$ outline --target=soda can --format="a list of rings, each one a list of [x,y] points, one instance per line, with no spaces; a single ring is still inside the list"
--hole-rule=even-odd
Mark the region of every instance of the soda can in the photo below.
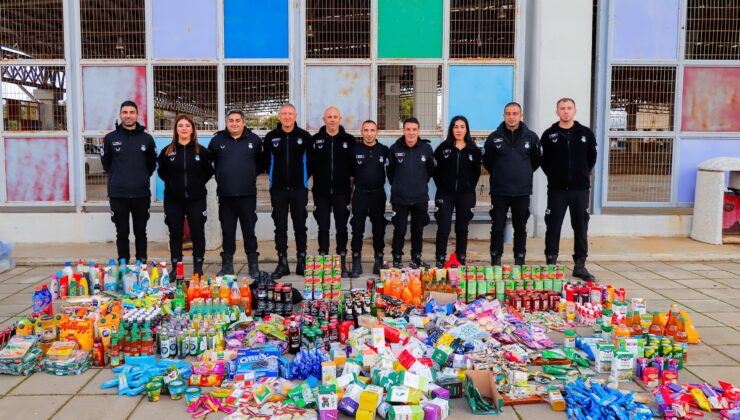
[[[532,274],[531,267],[530,265],[522,265],[521,268],[521,278],[525,280],[533,280]]]
[[[493,266],[486,266],[484,269],[484,277],[486,281],[494,280],[494,270]]]
[[[520,280],[522,279],[521,272],[522,274],[521,268],[522,267],[518,265],[514,265],[512,268],[511,275],[512,279],[516,280]]]
[[[503,275],[502,268],[501,266],[494,266],[493,269],[493,279],[497,281],[499,280],[503,280],[504,279]]]
[[[657,368],[659,372],[659,376],[660,374],[661,376],[664,369],[665,359],[664,357],[656,357],[654,358],[653,359],[652,366]]]
[[[510,279],[506,281],[505,291],[515,290],[517,285],[516,282],[516,281]]]
[[[303,296],[304,300],[309,301],[313,300],[313,287],[314,286],[306,284],[308,285],[304,285]]]
[[[546,269],[547,278],[551,279],[555,279],[557,277],[556,274],[557,270],[556,265],[552,264],[546,266],[542,266],[547,268]]]
[[[486,293],[490,295],[495,295],[496,293],[496,282],[493,280],[486,280]]]
[[[313,292],[313,296],[315,300],[320,300],[324,299],[324,285],[320,283],[316,284],[314,284]]]
[[[673,353],[674,357],[678,362],[678,370],[683,369],[683,365],[684,355],[687,350],[683,345],[676,345],[675,347],[674,345]]]
[[[533,280],[535,280],[542,279],[541,274],[541,269],[539,265],[533,265],[535,266],[531,266],[531,276]]]
[[[564,279],[566,276],[566,269],[564,264],[557,264],[557,268],[556,275],[557,278]]]
[[[509,265],[503,265],[502,268],[502,278],[507,280],[512,278],[511,277],[512,267]]]
[[[670,344],[662,344],[660,350],[661,356],[665,358],[669,358],[672,357],[673,350],[673,346]]]
[[[652,359],[655,354],[655,349],[649,346],[646,346],[644,349],[644,355],[646,359]]]
[[[502,293],[496,293],[496,299],[500,301],[501,302],[505,302],[506,300],[506,294]]]

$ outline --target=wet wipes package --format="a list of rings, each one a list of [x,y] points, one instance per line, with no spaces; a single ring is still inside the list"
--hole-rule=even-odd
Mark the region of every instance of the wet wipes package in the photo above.
[[[257,379],[265,377],[277,377],[279,369],[279,360],[281,353],[278,347],[269,345],[251,349],[241,349],[237,352],[236,363],[236,375],[243,374],[250,372],[254,372],[254,378]]]

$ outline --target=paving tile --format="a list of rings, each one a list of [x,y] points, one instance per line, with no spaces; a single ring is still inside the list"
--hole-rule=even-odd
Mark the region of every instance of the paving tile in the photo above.
[[[691,311],[687,312],[691,320],[693,325],[698,328],[703,327],[712,327],[723,326],[723,324],[713,318],[708,317],[706,314],[698,313]]]
[[[630,263],[624,262],[607,262],[603,263],[599,263],[600,266],[609,270],[620,272],[618,271],[634,271],[638,268],[636,266]]]
[[[711,279],[725,285],[730,288],[739,289],[740,289],[740,277],[736,277],[738,278],[725,278]]]
[[[738,377],[740,379],[740,366],[698,366],[694,367],[690,366],[685,368],[704,381],[715,385],[720,380],[728,382],[736,382]]]
[[[688,367],[699,366],[736,366],[737,362],[734,360],[708,345],[704,343],[689,346],[687,364]]]
[[[708,264],[717,269],[721,270],[730,271],[734,270],[736,271],[740,271],[740,263],[732,262],[713,262]]]
[[[722,323],[728,326],[735,327],[740,327],[740,308],[735,312],[709,312],[705,313],[705,315]]]
[[[629,289],[628,295],[628,299],[632,297],[640,297],[645,299],[649,301],[654,300],[660,300],[664,299],[669,298],[661,294],[662,290],[661,289],[660,293],[652,290],[646,289]]]
[[[672,266],[664,262],[647,261],[645,262],[633,262],[633,265],[642,269],[651,271],[662,270],[668,270],[672,268]]]
[[[710,311],[717,312],[738,312],[738,308],[726,303],[720,301],[716,299],[703,299],[691,300],[681,299],[677,301],[682,305],[693,310],[699,312],[706,312]]]
[[[666,269],[654,270],[653,272],[665,278],[673,280],[684,279],[689,279],[696,278],[698,274],[683,270],[679,270],[675,269]]]
[[[705,279],[691,279],[689,280],[676,280],[676,283],[680,283],[678,284],[695,289],[706,290],[717,289],[721,289],[725,290],[730,289],[730,287],[722,283],[713,280]]]
[[[20,314],[24,314],[31,306],[30,302],[27,304],[0,304],[0,316],[6,317],[7,316],[14,316]]]
[[[521,418],[528,419],[533,419],[537,418],[542,419],[567,419],[565,412],[554,412],[551,408],[549,404],[539,403],[541,404],[527,404],[514,406],[514,410]]]
[[[695,384],[703,382],[702,380],[685,366],[685,368],[679,371],[679,383],[684,384],[684,383]],[[654,402],[654,396],[650,401]]]
[[[710,265],[698,263],[671,263],[672,266],[683,270],[692,271],[701,271],[714,270],[714,268]]]
[[[740,278],[740,276],[730,272],[721,270],[712,270],[708,271],[700,271],[696,273],[710,279],[736,279]]]
[[[11,395],[61,395],[59,394],[70,395],[75,394],[96,374],[98,370],[90,369],[81,374],[73,376],[62,376],[52,375],[41,372],[31,375],[28,379],[10,392]]]
[[[708,297],[699,291],[693,289],[687,288],[680,288],[678,289],[661,289],[657,292],[667,298],[675,300],[680,299],[705,299]]]
[[[740,332],[732,328],[726,327],[705,327],[698,330],[701,337],[701,341],[712,346],[717,345],[735,345],[740,344]]]
[[[643,270],[639,271],[626,271],[620,272],[620,275],[628,279],[640,282],[644,282],[645,280],[664,279],[663,277],[657,274],[650,271]]]
[[[19,266],[11,270],[0,273],[0,282],[3,282],[25,272],[29,271],[32,267],[24,266]]]
[[[677,303],[676,301],[665,299],[660,300],[651,300],[647,302],[647,309],[652,312],[654,311],[665,312],[669,310],[672,304]]]
[[[24,381],[28,377],[22,376],[4,375],[0,375],[0,395],[6,395],[9,391],[20,383]]]
[[[4,283],[0,283],[0,293],[7,294],[13,294],[18,292],[28,287],[28,284],[3,282]]]
[[[712,347],[716,349],[716,350],[739,362],[740,362],[740,345],[717,345]]]
[[[8,395],[0,399],[0,413],[2,413],[3,419],[45,419],[49,418],[63,405],[72,397],[64,395],[56,396],[12,396]]]
[[[682,287],[682,285],[673,280],[663,279],[649,279],[651,280],[646,280],[641,283],[643,287],[655,290],[660,289],[677,289]]]
[[[0,328],[4,328],[8,326],[12,326],[15,323],[21,319],[21,317],[19,316],[12,316],[14,317],[10,317],[2,318],[2,321],[0,321]]]
[[[136,419],[173,419],[192,420],[192,415],[186,411],[187,404],[183,400],[173,400],[168,396],[161,396],[160,401],[153,403],[149,402],[146,397],[142,397],[142,400],[131,414],[129,418]],[[206,418],[211,419],[215,419],[223,417],[215,414],[211,414]]]
[[[738,298],[734,298],[730,299],[722,299],[724,302],[732,305],[736,307],[740,308],[740,299]],[[736,292],[734,296],[738,296],[738,294]]]
[[[33,294],[23,293],[15,293],[4,299],[0,301],[0,305],[32,305],[32,298]]]
[[[696,289],[708,296],[714,298],[718,299],[725,302],[733,297],[736,293],[729,289],[721,288],[710,288],[706,289],[700,288]]]
[[[597,277],[599,283],[612,285],[616,288],[624,288],[628,290],[642,289],[646,288],[645,282],[640,282],[626,279],[622,278],[615,278],[604,276],[600,277]]]
[[[60,420],[68,419],[73,420],[98,420],[102,418],[109,419],[126,419],[144,396],[131,397],[125,396],[114,396],[102,395],[94,396],[78,395],[71,399],[53,418]]]
[[[117,395],[117,387],[102,389],[101,384],[116,377],[116,376],[111,369],[95,369],[99,372],[78,392],[78,395]]]

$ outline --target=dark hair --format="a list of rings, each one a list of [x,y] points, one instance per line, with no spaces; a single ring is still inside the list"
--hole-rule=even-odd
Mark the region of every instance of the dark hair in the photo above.
[[[137,104],[133,101],[129,100],[125,100],[127,101],[122,102],[120,106],[119,110],[123,108],[124,107],[130,107],[128,106],[135,108],[138,113],[138,108]]]
[[[365,125],[366,124],[372,124],[377,126],[377,123],[373,120],[369,119],[362,122],[361,127]]]
[[[522,108],[520,104],[512,101],[512,102],[507,103],[504,108],[504,112],[508,107],[512,106],[515,106],[519,108],[520,112],[522,112]]]
[[[190,141],[194,142],[195,148],[197,153],[200,153],[200,146],[198,142],[197,137],[196,127],[193,119],[191,116],[182,114],[177,116],[174,123],[173,132],[173,137],[172,141],[165,150],[165,154],[169,154],[173,152],[178,144],[179,136],[177,130],[177,124],[182,120],[188,121],[191,125],[193,130],[191,136]]]
[[[457,121],[464,121],[466,128],[464,139],[467,146],[473,143],[472,136],[471,138],[470,132],[469,123],[466,117],[459,115],[453,117],[450,122],[448,129],[447,136],[445,140],[447,142],[451,145],[454,145],[455,139],[453,133],[453,127]]]
[[[560,103],[565,102],[569,102],[573,103],[573,104],[575,108],[576,104],[574,100],[570,98],[566,97],[559,99],[556,104],[556,107],[559,106]]]
[[[404,128],[407,123],[413,123],[417,125],[418,126],[420,126],[420,124],[419,120],[415,117],[409,117],[403,120],[403,126]]]
[[[227,119],[229,116],[233,114],[237,114],[240,115],[241,119],[246,121],[246,119],[245,115],[243,111],[239,109],[230,109],[226,114]]]

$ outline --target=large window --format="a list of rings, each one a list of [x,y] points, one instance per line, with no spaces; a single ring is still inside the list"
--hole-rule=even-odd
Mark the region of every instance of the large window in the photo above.
[[[89,0],[80,0],[80,18],[82,58],[87,59],[138,59],[145,58],[145,13],[144,0],[121,0],[111,1]]]
[[[515,0],[450,0],[450,50],[449,54],[450,58],[504,58],[513,59],[515,54],[516,26],[516,17],[517,13]]]
[[[196,128],[200,130],[215,130],[217,126],[218,115],[217,106],[217,68],[213,66],[154,66],[155,130],[172,130],[175,117],[179,114],[187,114],[194,117]]]

